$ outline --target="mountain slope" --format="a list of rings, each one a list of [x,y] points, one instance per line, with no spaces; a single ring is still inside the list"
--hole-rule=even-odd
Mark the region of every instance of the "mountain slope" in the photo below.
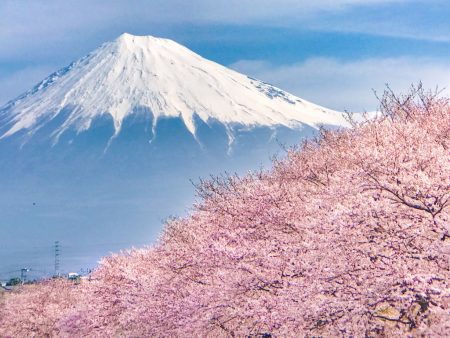
[[[157,238],[163,220],[172,215],[184,215],[193,201],[195,190],[189,181],[226,171],[243,173],[269,163],[269,157],[280,151],[280,144],[292,145],[314,134],[320,124],[339,126],[347,124],[341,114],[312,104],[265,83],[235,72],[205,59],[172,41],[150,37],[138,37],[125,34],[114,41],[106,43],[92,53],[50,76],[28,92],[0,108],[0,224],[3,232],[0,238],[0,271],[12,271],[25,267],[48,272],[53,262],[51,247],[57,239],[65,250],[60,267],[72,270],[92,266],[98,258],[110,251],[150,242]]]
[[[125,33],[114,41],[106,43],[85,57],[54,73],[31,90],[0,109],[2,139],[23,130],[30,134],[34,133],[45,124],[61,115],[64,110],[69,111],[51,135],[56,139],[66,130],[73,126],[78,132],[89,129],[96,118],[106,114],[111,116],[114,124],[115,136],[119,133],[126,117],[135,111],[144,109],[152,113],[154,130],[159,119],[163,117],[180,117],[189,131],[195,136],[196,130],[195,116],[205,123],[215,120],[229,127],[236,124],[248,127],[263,126],[285,126],[289,128],[299,127],[304,124],[314,127],[320,124],[335,125],[345,125],[345,121],[339,113],[321,107],[301,99],[261,81],[246,76],[203,58],[173,41],[149,36],[134,36]]]

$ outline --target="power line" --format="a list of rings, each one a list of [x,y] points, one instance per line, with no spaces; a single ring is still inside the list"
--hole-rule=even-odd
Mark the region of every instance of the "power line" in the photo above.
[[[2,257],[2,250],[8,250],[12,257],[22,256],[22,258],[15,263],[4,265],[0,264],[0,279],[8,277],[14,274],[18,277],[21,275],[21,279],[24,280],[28,278],[30,274],[34,275],[39,274],[51,276],[51,250],[53,247],[54,257],[53,276],[61,276],[61,245],[60,241],[55,241],[53,246],[46,246],[48,249],[43,246],[30,247],[25,250],[15,249],[17,250],[10,250],[4,247],[0,247],[0,257]],[[130,249],[134,247],[151,247],[152,241],[139,241],[135,242],[121,241],[106,241],[97,243],[90,242],[86,243],[83,242],[76,245],[69,243],[68,247],[65,245],[66,262],[67,258],[71,261],[73,252],[79,253],[84,250],[90,253],[89,248],[99,248],[94,255],[107,256],[110,254],[102,251],[104,247],[111,247],[125,245]],[[20,267],[27,266],[27,271],[22,271]],[[43,255],[40,253],[47,251],[49,255]],[[92,267],[85,269],[89,271]]]
[[[80,248],[94,248],[96,247],[101,248],[111,246],[124,245],[129,248],[136,246],[149,246],[153,245],[155,241],[149,240],[147,241],[125,241],[119,242],[115,241],[107,242],[92,242],[88,243],[81,241],[75,245],[76,244],[70,245],[65,244],[65,253],[68,248],[70,249],[79,251]],[[10,247],[2,246],[0,248],[0,252],[6,252],[9,254],[34,253],[48,252],[50,246],[46,245],[40,245],[38,246],[29,246],[25,248]]]

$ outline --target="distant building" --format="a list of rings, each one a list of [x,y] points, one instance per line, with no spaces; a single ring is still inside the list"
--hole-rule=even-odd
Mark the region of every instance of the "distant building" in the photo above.
[[[70,272],[69,274],[68,272],[68,279],[70,280],[74,280],[72,281],[78,280],[80,279],[80,275],[79,274],[74,272]]]

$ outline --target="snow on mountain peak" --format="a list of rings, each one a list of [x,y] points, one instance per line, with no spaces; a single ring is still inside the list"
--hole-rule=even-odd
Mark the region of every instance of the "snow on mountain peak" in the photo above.
[[[308,102],[261,81],[251,78],[205,59],[183,46],[171,40],[147,36],[136,36],[124,33],[115,40],[104,44],[88,55],[49,76],[31,90],[0,108],[0,123],[5,123],[9,128],[0,138],[12,135],[21,130],[25,130],[32,134],[46,123],[56,118],[64,110],[70,109],[70,113],[53,135],[56,139],[68,128],[73,127],[79,132],[88,129],[95,118],[108,113],[113,118],[116,134],[120,132],[125,117],[137,110],[145,109],[153,114],[154,128],[161,117],[180,117],[189,131],[195,136],[196,128],[194,120],[195,115],[207,123],[211,120],[216,120],[228,126],[238,124],[250,127],[257,126],[275,126],[280,125],[292,128],[305,124],[315,127],[320,124],[346,125],[345,120],[340,113],[329,110]]]

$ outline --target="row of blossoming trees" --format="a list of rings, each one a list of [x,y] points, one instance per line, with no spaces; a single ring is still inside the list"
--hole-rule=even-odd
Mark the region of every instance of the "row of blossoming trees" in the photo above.
[[[323,131],[317,139],[306,142],[296,150],[290,150],[286,159],[275,162],[273,170],[250,174],[244,177],[226,176],[200,182],[199,200],[190,217],[169,221],[159,242],[151,248],[131,251],[105,258],[92,276],[92,281],[78,284],[55,280],[25,287],[5,299],[0,310],[0,336],[43,336],[224,337],[253,337],[344,336],[365,337],[388,336],[450,336],[450,107],[448,99],[437,97],[418,88],[408,95],[399,97],[387,92],[381,102],[381,114],[374,120],[356,123],[352,129],[337,131]]]

